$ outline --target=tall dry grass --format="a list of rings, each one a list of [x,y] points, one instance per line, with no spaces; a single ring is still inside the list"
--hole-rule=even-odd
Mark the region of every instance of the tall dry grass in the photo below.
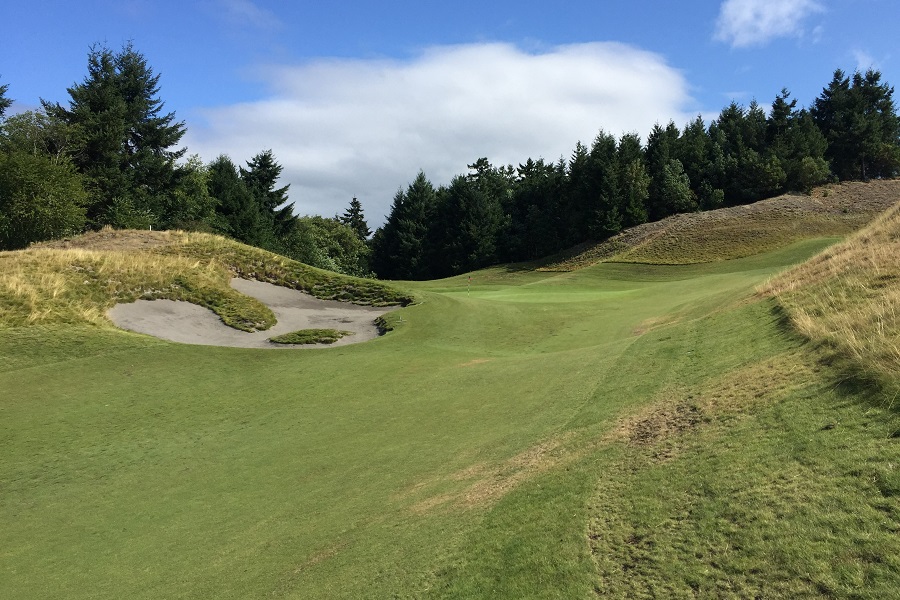
[[[760,291],[776,297],[797,329],[806,336],[829,347],[835,356],[843,358],[858,372],[890,382],[892,386],[900,386],[900,266],[900,203],[878,217],[867,227],[801,265],[789,270],[767,283]]]
[[[228,286],[229,273],[223,266],[211,261],[204,262],[180,256],[167,256],[144,252],[73,249],[60,250],[36,248],[0,254],[0,325],[13,326],[41,323],[75,323],[108,324],[104,313],[117,302],[129,302],[139,298],[165,297],[175,299],[197,300],[196,296],[237,294]]]
[[[235,276],[269,282],[304,291],[321,298],[376,305],[409,304],[411,297],[380,282],[349,277],[317,269],[282,256],[221,237],[205,233],[120,231],[105,230],[74,238],[43,244],[24,250],[0,253],[0,328],[33,324],[84,323],[110,326],[105,314],[116,302],[130,302],[140,298],[184,300],[212,309],[228,325],[246,331],[266,329],[276,322],[274,314],[263,304],[232,289],[228,282]]]

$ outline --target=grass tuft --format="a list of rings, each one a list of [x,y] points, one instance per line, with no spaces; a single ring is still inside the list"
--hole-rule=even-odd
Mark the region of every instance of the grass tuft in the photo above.
[[[353,335],[350,331],[327,329],[304,329],[269,338],[269,341],[280,344],[331,344],[348,335]]]

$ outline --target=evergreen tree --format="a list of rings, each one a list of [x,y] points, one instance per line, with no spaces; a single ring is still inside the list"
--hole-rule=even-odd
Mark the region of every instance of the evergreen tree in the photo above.
[[[363,213],[361,202],[355,197],[353,197],[348,208],[338,219],[344,224],[351,228],[361,240],[365,241],[372,233],[368,226]]]
[[[745,204],[776,194],[782,190],[786,176],[777,158],[767,150],[766,143],[767,122],[764,113],[754,100],[747,111],[734,101],[721,112],[719,118],[710,125],[710,136],[718,146],[717,150],[721,152],[722,175],[718,182],[724,191],[725,202],[730,205]]]
[[[277,188],[277,182],[281,174],[283,167],[277,163],[271,150],[265,150],[253,157],[247,164],[247,168],[240,168],[240,177],[244,184],[259,207],[259,212],[267,227],[271,229],[271,238],[276,239],[282,237],[290,231],[293,219],[293,203],[288,204],[287,192],[289,185]]]
[[[893,87],[881,83],[881,73],[870,69],[863,74],[857,72],[850,78],[839,68],[834,74],[832,80],[815,101],[810,111],[814,120],[828,141],[826,156],[834,173],[843,180],[894,176],[900,167],[900,124],[893,99]]]
[[[678,159],[670,159],[663,169],[659,202],[672,214],[698,211],[699,208],[695,200],[694,194],[690,187],[690,181]]]
[[[272,229],[271,215],[266,215],[261,205],[254,197],[250,190],[240,176],[237,166],[226,155],[221,155],[209,165],[207,186],[209,195],[216,200],[216,209],[222,220],[222,232],[242,242],[262,248],[272,248],[275,242]]]
[[[6,110],[10,107],[12,103],[12,99],[6,97],[6,93],[8,92],[9,84],[2,84],[0,87],[0,120],[4,117]]]
[[[776,158],[785,174],[784,190],[795,190],[808,192],[815,186],[826,182],[830,173],[825,157],[828,142],[813,121],[809,112],[804,109],[797,109],[797,100],[790,99],[790,92],[783,88],[773,101],[767,125],[767,144],[769,152]]]
[[[538,258],[557,251],[562,247],[562,236],[565,226],[561,204],[565,182],[565,163],[547,164],[540,158],[537,162],[529,158],[525,164],[519,165],[508,210],[509,221],[504,230],[501,244],[504,260],[515,261]]]
[[[589,152],[587,147],[579,140],[568,162],[566,176],[566,189],[563,197],[566,226],[563,237],[567,245],[573,245],[587,240],[590,235],[591,216],[593,205]]]
[[[429,226],[429,219],[432,215],[436,200],[436,190],[421,170],[416,178],[408,187],[406,191],[398,190],[393,202],[390,213],[384,225],[376,231],[372,241],[372,253],[373,269],[379,277],[391,279],[421,279],[427,277],[426,242]]]
[[[476,178],[458,176],[453,178],[449,187],[439,190],[429,232],[430,259],[427,277],[441,277],[470,271],[497,261],[497,237],[503,223],[501,208],[497,199],[490,196],[486,187],[480,186]]]
[[[676,155],[678,141],[680,133],[674,122],[670,122],[665,128],[657,124],[652,128],[645,151],[645,160],[651,180],[649,189],[648,208],[649,219],[653,221],[661,219],[677,212],[668,200],[670,196],[668,187],[671,182],[666,180],[666,169]],[[680,171],[683,175],[683,166]]]
[[[593,141],[589,155],[589,176],[588,183],[589,195],[592,201],[588,214],[588,236],[593,239],[605,239],[617,233],[622,229],[623,215],[620,209],[620,201],[617,171],[617,143],[615,137],[601,130]]]
[[[74,158],[75,166],[85,175],[92,198],[88,210],[88,217],[96,226],[110,222],[112,214],[130,207],[137,212],[149,214],[152,221],[157,222],[163,217],[162,198],[176,187],[180,172],[175,162],[185,153],[184,149],[171,150],[179,142],[185,131],[184,123],[175,121],[174,113],[163,113],[163,103],[159,98],[159,75],[154,74],[146,59],[128,43],[117,53],[104,46],[93,46],[88,57],[88,74],[82,83],[68,88],[70,99],[68,109],[57,103],[42,102],[47,114],[79,129],[83,132],[83,147]]]
[[[622,224],[623,228],[631,227],[646,222],[648,217],[647,210],[647,203],[649,196],[650,177],[647,171],[643,156],[643,151],[639,135],[635,133],[623,135],[619,140],[616,156],[616,167],[617,185],[619,193],[619,212],[622,216]]]

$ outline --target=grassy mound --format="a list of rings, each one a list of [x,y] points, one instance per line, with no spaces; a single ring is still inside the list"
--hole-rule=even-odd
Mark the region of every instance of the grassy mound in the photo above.
[[[209,234],[173,232],[112,231],[107,230],[56,242],[38,245],[22,251],[0,253],[0,326],[19,326],[28,324],[83,323],[106,325],[105,312],[117,302],[162,298],[187,301],[212,309],[228,325],[244,331],[265,330],[274,323],[274,315],[261,303],[235,291],[227,284],[232,277],[255,279],[306,292],[318,298],[379,306],[409,304],[412,297],[379,282],[340,275],[317,269],[272,253]]]
[[[900,247],[900,204],[897,204],[864,229],[805,263],[780,275],[763,288],[763,292],[777,296],[794,326],[806,336],[827,348],[832,357],[839,358],[857,374],[895,384],[900,369]]]
[[[328,329],[305,329],[287,333],[269,338],[269,341],[280,344],[331,344],[348,335],[352,335],[352,332],[340,330]]]
[[[744,257],[774,250],[803,239],[842,236],[857,230],[900,199],[900,180],[851,182],[819,188],[809,196],[786,195],[752,204],[698,213],[679,214],[657,222],[644,224],[625,231],[599,244],[586,244],[573,249],[540,269],[550,271],[571,271],[601,262],[617,262],[659,264],[688,264],[707,263]]]

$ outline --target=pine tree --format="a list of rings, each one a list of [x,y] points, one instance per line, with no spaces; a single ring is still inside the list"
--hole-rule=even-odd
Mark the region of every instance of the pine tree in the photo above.
[[[782,89],[773,102],[767,124],[767,142],[768,150],[777,160],[785,175],[784,190],[794,190],[808,192],[815,186],[826,182],[830,174],[825,155],[827,148],[827,141],[813,121],[809,112],[804,109],[797,109],[797,99],[789,100],[790,92],[786,89]]]
[[[422,171],[408,187],[406,191],[399,190],[395,196],[390,213],[383,227],[378,230],[372,240],[373,268],[379,277],[391,279],[424,279],[428,273],[428,266],[425,256],[429,219],[433,213],[436,197],[435,189]]]
[[[842,180],[894,176],[900,168],[900,126],[893,97],[894,88],[881,82],[881,73],[870,69],[863,74],[857,72],[850,78],[839,68],[834,74],[832,80],[815,101],[810,111],[814,120],[828,141],[826,156],[834,173]]]
[[[429,230],[429,264],[428,277],[442,277],[472,270],[497,262],[497,236],[503,224],[501,207],[498,198],[490,196],[488,187],[479,185],[479,178],[458,176],[453,178],[449,186],[440,190],[436,197],[436,204]]]
[[[265,150],[253,157],[247,164],[247,168],[240,168],[240,176],[251,195],[259,206],[260,213],[272,231],[272,238],[276,239],[287,235],[292,226],[293,214],[293,204],[288,202],[287,191],[290,186],[277,187],[277,182],[284,168],[277,163],[271,150]]]
[[[261,206],[240,176],[238,169],[228,156],[221,155],[209,165],[207,187],[210,196],[216,199],[216,209],[223,222],[223,232],[239,241],[262,248],[272,248],[275,241],[272,230],[271,215],[266,215]]]
[[[650,220],[659,220],[676,212],[667,199],[669,195],[666,177],[666,168],[675,157],[680,133],[674,122],[670,122],[665,128],[656,123],[651,131],[645,151],[645,160],[651,180],[649,189],[648,208],[648,213]]]
[[[361,202],[355,197],[353,197],[348,208],[338,219],[343,223],[351,228],[361,240],[365,241],[372,233],[368,226],[363,213]]]
[[[622,217],[622,224],[625,228],[630,227],[646,222],[648,217],[646,204],[649,197],[650,178],[644,163],[640,137],[636,134],[625,134],[619,140],[616,156],[616,175],[618,179],[619,201],[619,212]]]
[[[12,103],[12,99],[6,97],[6,93],[8,92],[9,84],[2,84],[0,87],[0,120],[4,117],[6,110],[10,107]]]
[[[163,113],[163,103],[159,98],[159,75],[154,74],[146,59],[128,43],[117,53],[104,46],[93,46],[88,57],[88,74],[83,82],[67,89],[70,99],[68,109],[57,103],[42,102],[47,114],[83,131],[83,147],[74,157],[75,166],[86,176],[93,200],[88,208],[88,217],[96,226],[108,222],[112,210],[130,206],[136,211],[149,213],[155,223],[162,218],[161,198],[176,188],[179,170],[175,162],[185,153],[184,149],[174,149],[185,132],[184,122],[176,122],[174,112]]]

